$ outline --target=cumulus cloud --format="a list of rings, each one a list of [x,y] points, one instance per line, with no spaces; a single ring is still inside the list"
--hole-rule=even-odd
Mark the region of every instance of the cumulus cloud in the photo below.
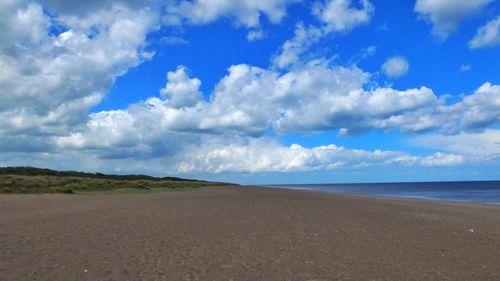
[[[100,102],[107,93],[116,78],[151,57],[154,53],[146,52],[147,42],[146,35],[158,27],[158,12],[159,2],[154,0],[89,1],[84,5],[57,0],[43,0],[42,5],[32,1],[16,0],[1,3],[0,33],[0,92],[9,94],[0,94],[0,129],[7,134],[14,131],[29,131],[50,134],[66,131],[84,121],[89,110]],[[286,5],[291,1],[268,1],[264,3],[252,1],[203,1],[197,2],[179,1],[174,7],[193,6],[192,13],[208,8],[212,14],[205,20],[211,20],[221,16],[234,16],[236,20],[250,26],[256,25],[260,15],[265,13],[270,19],[278,21],[285,13]],[[177,91],[170,93],[170,101],[181,106],[183,102],[189,103],[194,101],[182,100],[184,93]],[[163,89],[165,95],[173,89]],[[200,23],[207,22],[202,18]],[[175,40],[178,44],[184,41]]]
[[[167,83],[166,87],[160,90],[160,94],[165,97],[168,97],[170,105],[174,108],[191,107],[203,101],[202,93],[200,92],[199,88],[201,84],[200,80],[196,78],[190,79],[187,74],[185,66],[179,66],[175,72],[167,72]]]
[[[137,65],[152,55],[143,50],[146,41],[145,36],[154,27],[155,15],[149,8],[132,10],[126,5],[114,4],[103,10],[99,10],[85,17],[62,14],[56,17],[46,14],[41,6],[33,2],[15,1],[3,2],[0,29],[8,31],[2,33],[0,42],[0,92],[5,94],[0,95],[0,130],[36,130],[40,132],[52,132],[65,126],[71,126],[85,119],[87,111],[100,102],[102,98],[108,91],[115,78],[125,73],[129,68]],[[53,34],[56,28],[64,31]]]
[[[66,1],[46,0],[47,8],[29,1],[10,1],[0,3],[0,36],[0,145],[2,163],[45,164],[56,161],[78,163],[79,167],[119,167],[126,163],[128,171],[137,172],[156,165],[169,172],[215,172],[311,171],[384,165],[409,165],[432,166],[461,164],[466,160],[459,151],[418,156],[396,151],[371,151],[351,149],[330,145],[308,148],[299,145],[285,146],[263,137],[269,131],[280,134],[337,130],[342,134],[352,135],[374,130],[400,130],[406,132],[438,131],[448,134],[477,132],[497,125],[500,117],[500,86],[486,83],[473,93],[462,97],[457,102],[449,103],[426,87],[402,90],[386,87],[368,88],[371,75],[354,66],[339,66],[323,59],[305,60],[301,54],[331,32],[346,32],[370,20],[374,9],[368,1],[361,1],[357,9],[347,1],[330,1],[315,5],[315,14],[320,20],[320,26],[297,25],[294,37],[284,44],[280,55],[275,57],[276,67],[267,69],[245,64],[233,65],[215,87],[206,101],[200,89],[201,80],[195,77],[183,65],[167,73],[167,82],[159,94],[120,110],[99,111],[88,115],[90,109],[101,102],[116,78],[154,55],[146,51],[148,33],[158,28],[159,18],[156,9],[150,7],[154,1],[90,1],[86,8],[74,8]],[[276,23],[283,18],[288,1],[177,1],[169,15],[194,24],[209,23],[221,17],[230,18],[254,31],[260,30],[260,18],[263,14]]]
[[[201,104],[191,107],[173,108],[169,99],[150,98],[142,102],[131,105],[126,110],[119,110],[103,111],[91,114],[85,126],[66,135],[53,137],[53,143],[59,150],[72,151],[80,151],[88,153],[102,159],[149,159],[167,157],[173,157],[168,161],[175,161],[174,156],[190,153],[192,147],[206,143],[212,138],[222,138],[224,136],[203,134],[198,128],[202,116],[197,112],[202,109]]]
[[[500,121],[500,85],[493,85],[490,83],[485,83],[476,90],[474,94],[463,97],[462,101],[458,102],[455,104],[441,108],[441,112],[455,115],[460,121],[460,126],[462,130],[480,130],[496,124]]]
[[[471,132],[464,132],[454,135],[429,134],[413,137],[410,144],[420,147],[431,149],[438,149],[450,153],[458,153],[466,156],[471,159],[486,160],[500,157],[500,130],[489,129],[479,133]]]
[[[409,154],[400,151],[351,149],[333,144],[307,148],[297,144],[285,146],[272,139],[237,138],[233,136],[222,137],[218,136],[195,135],[201,139],[199,143],[185,135],[170,135],[170,141],[163,135],[164,143],[154,146],[152,142],[147,141],[134,147],[129,144],[106,143],[99,146],[71,147],[67,145],[62,153],[59,147],[50,153],[24,150],[19,153],[6,152],[2,154],[2,163],[9,165],[35,165],[63,169],[67,169],[68,164],[81,170],[120,173],[144,173],[160,175],[169,174],[238,173],[278,173],[347,170],[355,170],[376,167],[419,167],[451,166],[465,164],[469,159],[458,154],[448,153],[434,153],[429,155],[419,156]],[[168,146],[173,146],[173,150],[165,151]]]
[[[487,83],[471,94],[454,103],[447,104],[445,99],[436,97],[432,90],[425,87],[400,91],[391,88],[363,89],[364,84],[368,81],[368,75],[355,67],[333,67],[323,64],[309,64],[283,74],[273,71],[242,64],[230,67],[226,76],[217,84],[210,100],[204,102],[199,91],[200,80],[188,76],[183,66],[173,72],[169,72],[167,86],[161,91],[165,94],[162,98],[154,97],[130,106],[127,110],[105,111],[92,114],[86,126],[70,134],[56,138],[57,145],[63,148],[117,150],[117,155],[128,149],[135,155],[150,155],[153,150],[159,156],[172,152],[162,147],[179,147],[180,143],[192,144],[203,137],[214,139],[257,138],[262,137],[269,128],[278,133],[310,132],[330,130],[338,130],[342,134],[357,134],[372,130],[390,130],[395,129],[406,132],[420,132],[437,131],[448,134],[477,131],[493,126],[500,121],[500,87]],[[427,159],[436,163],[441,159],[438,154],[435,159]],[[99,141],[98,134],[104,135],[105,141]],[[167,141],[176,139],[176,146]],[[460,158],[452,158],[456,163]]]
[[[432,33],[442,39],[446,39],[450,33],[454,32],[462,21],[478,15],[488,4],[495,0],[469,0],[465,1],[445,0],[417,0],[414,9],[418,14],[433,25]]]
[[[265,15],[271,22],[275,23],[280,22],[285,15],[287,6],[299,0],[273,0],[265,1],[243,0],[200,0],[190,1],[182,0],[167,6],[164,21],[168,24],[181,24],[185,22],[196,24],[205,24],[215,21],[220,18],[224,17],[232,19],[234,23],[248,27],[258,27],[260,24],[261,16]]]
[[[483,26],[478,29],[473,39],[469,43],[469,47],[473,49],[477,48],[492,47],[500,45],[500,15],[497,18],[489,22]]]
[[[374,151],[354,150],[332,145],[308,148],[295,145],[288,147],[262,137],[271,125],[276,132],[289,132],[339,129],[343,134],[353,134],[372,129],[384,130],[397,129],[404,131],[441,130],[441,126],[460,127],[475,129],[498,123],[500,99],[499,86],[485,84],[474,93],[453,104],[448,105],[436,97],[430,89],[424,88],[399,91],[389,88],[364,90],[363,86],[370,76],[354,66],[349,68],[318,63],[311,63],[283,74],[273,71],[247,65],[235,65],[230,68],[227,75],[218,83],[210,100],[204,101],[199,90],[200,80],[189,76],[187,70],[181,66],[167,74],[167,85],[161,90],[162,96],[149,98],[124,110],[103,111],[91,114],[85,126],[75,128],[67,134],[59,136],[53,135],[46,142],[51,151],[66,151],[68,155],[81,153],[97,160],[101,163],[111,163],[110,167],[120,159],[134,163],[145,163],[146,159],[154,162],[163,161],[162,167],[176,173],[211,172],[315,171],[351,167],[358,168],[383,165],[447,166],[465,163],[466,159],[458,153],[438,153],[425,156],[417,156],[395,151]]]
[[[308,148],[295,144],[288,146],[283,146],[276,142],[257,139],[244,144],[233,143],[220,147],[202,149],[189,155],[178,164],[177,173],[198,173],[202,172],[217,173],[231,172],[250,173],[275,172],[281,173],[292,172],[326,171],[340,169],[364,168],[368,167],[397,165],[410,166],[449,166],[462,164],[465,160],[462,156],[454,154],[437,153],[427,156],[414,156],[398,151],[387,151],[377,150],[373,151],[350,149],[341,146],[327,145]]]
[[[412,112],[410,111],[400,115],[396,115],[376,123],[380,126],[398,128],[403,131],[416,132],[423,132],[433,130],[437,130],[442,133],[447,134],[456,134],[463,131],[479,131],[499,123],[500,119],[500,86],[489,83],[485,83],[473,93],[469,95],[463,96],[461,100],[455,103],[447,104],[444,96],[431,106],[425,107]]]
[[[464,157],[462,155],[452,154],[447,154],[439,152],[437,152],[434,154],[429,156],[423,157],[420,160],[421,165],[426,166],[451,166],[463,164],[465,161]]]
[[[330,0],[323,3],[316,3],[313,9],[313,14],[326,25],[326,30],[329,31],[344,32],[349,31],[360,25],[367,24],[371,19],[374,13],[374,6],[367,0],[360,0],[359,3],[361,7],[357,8],[352,4],[358,0],[350,1],[352,0]]]
[[[382,72],[387,76],[391,78],[398,78],[403,76],[408,73],[409,68],[409,64],[407,60],[403,57],[401,56],[395,56],[386,60],[382,66],[381,67]]]
[[[297,67],[284,74],[243,64],[230,67],[228,74],[217,85],[199,128],[204,130],[219,131],[235,130],[241,134],[262,135],[271,125],[276,132],[285,134],[292,132],[306,132],[339,129],[344,128],[350,135],[376,128],[381,129],[400,128],[400,124],[394,126],[388,119],[437,104],[437,99],[431,90],[426,88],[399,91],[388,88],[382,88],[367,92],[362,88],[368,80],[368,74],[355,67],[330,66],[320,62],[312,62],[301,67]]]
[[[183,135],[169,133],[170,139],[174,138],[177,141],[163,142],[158,148],[153,140],[161,137],[154,136],[154,132],[141,129],[139,135],[131,129],[125,128],[131,124],[128,116],[122,119],[126,126],[116,127],[116,122],[102,122],[91,125],[99,127],[95,133],[102,129],[107,129],[107,137],[114,140],[110,142],[91,142],[92,138],[87,138],[88,143],[82,143],[82,139],[60,139],[58,145],[64,147],[95,154],[100,161],[113,161],[118,158],[126,158],[133,162],[141,161],[145,157],[154,161],[161,158],[165,162],[160,165],[172,173],[221,173],[234,172],[238,173],[287,172],[302,172],[345,169],[352,169],[372,167],[398,165],[409,166],[447,166],[463,164],[465,160],[460,154],[438,153],[425,156],[416,156],[398,151],[367,150],[351,149],[331,144],[309,148],[296,144],[289,146],[283,146],[273,139],[261,138],[241,138],[230,135],[223,136],[213,135],[205,135],[201,136],[197,134]],[[159,148],[170,147],[166,145],[174,146],[173,150],[159,152]],[[186,140],[197,136],[201,138],[200,143]],[[140,137],[143,141],[133,146],[135,137]],[[127,113],[110,112],[105,118],[119,114]],[[136,122],[143,117],[135,115]]]
[[[286,107],[274,123],[275,128],[278,132],[309,131],[315,131],[339,129],[348,134],[356,134],[376,128],[381,129],[390,129],[392,124],[384,123],[388,119],[436,104],[436,98],[430,89],[423,87],[419,89],[412,89],[405,91],[399,91],[389,88],[380,88],[367,91],[362,88],[367,81],[369,75],[355,67],[349,68],[338,67],[330,68],[320,65],[306,67],[283,75],[278,83],[291,95],[296,97],[296,104]]]
[[[3,1],[0,5],[0,25],[2,29],[0,36],[0,49],[4,52],[10,49],[15,48],[14,44],[18,45],[22,44],[27,45],[35,45],[41,43],[44,39],[46,35],[46,32],[50,25],[50,19],[45,15],[41,6],[34,3],[24,4],[17,1]]]

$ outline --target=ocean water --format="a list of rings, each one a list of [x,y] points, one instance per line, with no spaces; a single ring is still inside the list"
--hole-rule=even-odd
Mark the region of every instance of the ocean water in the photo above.
[[[300,184],[278,185],[267,185],[268,187],[294,189],[352,194],[356,194],[387,197],[412,198],[432,200],[458,201],[465,202],[473,202],[487,204],[500,204],[500,181],[469,181],[467,182],[426,182],[404,183],[383,183],[361,184]]]

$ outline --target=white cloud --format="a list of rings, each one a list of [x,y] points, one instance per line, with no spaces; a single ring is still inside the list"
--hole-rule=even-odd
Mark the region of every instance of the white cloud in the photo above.
[[[135,145],[139,140],[137,128],[133,127],[134,117],[127,111],[116,110],[114,111],[100,112],[92,115],[87,125],[86,139],[82,132],[78,132],[66,137],[57,138],[57,145],[62,147],[71,146],[75,148],[100,148],[98,147],[106,148],[114,146],[126,146]]]
[[[186,73],[186,68],[183,66],[179,66],[175,72],[167,72],[167,83],[166,87],[160,90],[160,94],[165,97],[168,97],[170,105],[174,108],[191,107],[203,101],[203,96],[199,89],[201,82],[200,80],[196,78],[190,79]]]
[[[30,1],[18,0],[0,3],[1,7],[0,28],[4,31],[0,36],[0,91],[9,95],[0,95],[0,130],[5,134],[21,131],[48,134],[63,134],[85,121],[87,112],[94,106],[98,104],[107,93],[115,79],[131,68],[150,58],[154,54],[143,51],[147,44],[146,35],[157,27],[160,3],[155,0],[86,1],[85,5],[57,0],[42,0],[44,6]],[[225,16],[232,18],[237,22],[249,26],[256,26],[261,15],[265,14],[273,21],[279,21],[286,13],[286,6],[293,1],[279,1],[258,2],[252,1],[207,1],[195,2],[181,1],[176,5],[170,7],[177,11],[182,11],[182,7],[192,6],[185,16],[198,23],[209,22]],[[171,89],[166,88],[162,90],[166,95],[170,90],[170,104],[181,107],[185,105],[190,106],[200,97],[175,89],[174,83],[170,83]],[[185,43],[182,38],[168,37],[161,42],[166,43]],[[201,15],[209,17],[196,19],[189,16]],[[205,8],[212,14],[207,16]],[[64,30],[59,34],[53,30]],[[192,80],[195,85],[200,80]]]
[[[378,150],[372,151],[349,149],[334,144],[307,148],[294,144],[288,147],[281,145],[274,141],[258,139],[243,143],[233,143],[216,147],[202,148],[181,160],[177,167],[177,173],[199,173],[203,172],[216,173],[238,172],[243,173],[261,173],[276,172],[280,173],[293,172],[327,171],[341,169],[353,169],[380,166],[389,166],[393,165],[404,166],[449,166],[462,164],[465,160],[461,155],[438,153],[427,156],[413,156],[397,151],[384,151]]]
[[[158,98],[150,98],[143,102],[131,106],[126,110],[120,110],[104,111],[91,114],[85,127],[64,136],[53,136],[53,141],[58,150],[69,151],[81,151],[102,159],[149,159],[167,157],[171,157],[177,154],[182,155],[184,149],[202,142],[205,136],[194,129],[191,133],[189,128],[195,128],[199,121],[196,113],[197,107],[173,108],[168,100],[162,100]]]
[[[460,66],[460,71],[462,72],[466,72],[470,71],[472,67],[471,66],[470,64],[464,64]]]
[[[352,0],[330,0],[325,3],[316,3],[313,8],[313,14],[325,24],[326,24],[326,30],[329,31],[344,32],[349,31],[360,25],[367,24],[371,19],[374,13],[374,6],[367,0],[359,0],[360,8],[354,7],[353,2],[358,2],[358,0],[350,1]]]
[[[307,148],[297,144],[285,146],[271,139],[236,138],[232,136],[191,135],[192,138],[197,137],[202,139],[197,142],[184,135],[163,135],[155,137],[163,142],[155,146],[152,138],[140,145],[134,146],[123,137],[123,142],[98,142],[94,140],[93,147],[90,142],[85,146],[73,147],[68,143],[57,144],[65,149],[62,154],[60,149],[50,153],[40,153],[24,151],[20,153],[2,153],[2,161],[8,165],[25,165],[27,164],[64,169],[70,165],[80,170],[121,173],[144,173],[161,175],[168,174],[233,173],[278,173],[347,170],[359,170],[374,167],[415,167],[452,166],[466,163],[468,159],[458,154],[436,153],[424,156],[416,156],[399,151],[351,149],[333,144]],[[117,133],[114,127],[109,122],[100,124],[111,131],[109,135],[104,132],[96,132],[102,139]]]
[[[448,135],[430,134],[413,137],[411,143],[415,146],[432,149],[438,149],[450,153],[458,153],[464,155],[472,159],[485,160],[500,157],[500,130],[490,129],[480,133],[468,133],[464,132],[454,135]]]
[[[185,39],[181,37],[175,36],[164,36],[158,41],[160,45],[182,45],[189,44],[189,42]]]
[[[87,111],[100,102],[102,98],[108,91],[115,78],[124,73],[130,68],[149,58],[151,54],[144,52],[146,34],[154,27],[155,14],[148,8],[133,10],[122,4],[111,5],[109,9],[99,10],[85,17],[79,17],[71,15],[60,15],[56,18],[46,15],[41,6],[35,3],[26,4],[22,1],[10,1],[1,10],[5,15],[0,22],[0,29],[8,30],[0,42],[0,92],[5,94],[0,95],[0,131],[11,130],[33,130],[46,133],[62,130],[67,126],[73,126],[86,118]],[[54,24],[66,31],[59,34],[53,34]]]
[[[350,134],[355,134],[376,128],[381,129],[395,128],[390,124],[384,122],[388,119],[423,108],[431,106],[436,103],[436,98],[430,89],[423,87],[419,89],[412,89],[405,91],[399,91],[388,88],[381,88],[368,91],[363,90],[363,86],[366,82],[367,75],[356,68],[336,68],[330,69],[320,66],[293,71],[282,76],[280,81],[282,86],[297,98],[295,105],[288,105],[274,123],[275,129],[280,132],[307,131],[318,131],[336,129],[344,129],[343,132]]]
[[[401,56],[395,56],[386,60],[382,66],[381,69],[385,75],[391,78],[398,78],[403,76],[408,73],[409,68],[409,64],[407,60],[403,57]]]
[[[376,54],[378,47],[373,45],[362,49],[349,60],[349,64],[354,64],[354,65],[360,62],[361,61],[373,56]]]
[[[187,21],[194,24],[204,24],[212,22],[224,17],[232,19],[234,23],[248,27],[258,27],[260,24],[260,19],[263,14],[272,22],[275,23],[280,22],[285,15],[287,6],[299,0],[270,0],[266,1],[244,0],[199,0],[189,1],[181,0],[174,4],[168,5],[166,8],[167,15],[164,17],[164,21],[169,24],[180,24]]]
[[[251,42],[263,39],[266,35],[262,29],[257,29],[253,30],[250,30],[247,34],[247,40]]]
[[[189,173],[220,173],[235,172],[239,173],[302,172],[344,169],[359,169],[382,166],[450,166],[465,163],[465,158],[457,154],[437,153],[426,156],[416,156],[398,151],[391,151],[350,149],[332,144],[310,148],[306,148],[299,145],[283,146],[273,139],[261,138],[238,137],[233,135],[211,135],[185,132],[181,134],[159,129],[164,125],[160,123],[151,123],[145,128],[143,122],[148,119],[152,122],[158,115],[146,117],[147,112],[143,111],[133,112],[129,110],[108,112],[93,116],[93,120],[89,125],[92,131],[59,139],[56,145],[69,153],[83,153],[94,156],[96,161],[111,166],[118,158],[125,162],[146,165],[153,163],[163,168],[165,172],[178,174]]]
[[[426,20],[433,24],[433,34],[444,40],[451,33],[457,29],[461,21],[471,18],[477,15],[490,3],[495,0],[468,0],[464,1],[448,0],[417,0],[415,6],[415,12],[419,13]]]
[[[273,66],[282,69],[305,62],[301,55],[323,38],[333,32],[340,32],[345,33],[350,31],[356,27],[368,23],[371,19],[374,12],[374,6],[367,0],[361,0],[361,9],[354,8],[350,0],[331,0],[324,3],[316,2],[312,10],[313,14],[322,22],[320,26],[311,25],[306,27],[302,22],[297,23],[295,28],[294,37],[284,42],[278,52],[273,56],[272,61]]]
[[[276,72],[246,65],[231,66],[228,75],[217,84],[210,102],[202,102],[199,90],[200,80],[187,77],[184,67],[180,67],[174,72],[168,73],[168,83],[162,91],[166,99],[151,98],[142,103],[130,106],[128,110],[101,112],[91,115],[84,131],[78,131],[57,139],[58,144],[67,147],[81,148],[103,146],[111,150],[119,148],[121,143],[127,143],[134,140],[147,146],[156,144],[157,135],[164,135],[163,139],[169,139],[173,136],[194,133],[197,137],[207,133],[222,135],[229,134],[243,136],[261,136],[274,121],[277,130],[294,130],[299,128],[292,110],[296,112],[317,106],[316,101],[331,104],[336,101],[324,100],[330,91],[337,91],[340,98],[343,93],[343,87],[358,89],[365,78],[360,70],[339,68],[329,70],[323,66],[311,66],[305,69],[295,71],[281,76]],[[306,130],[316,129],[315,119],[311,116],[310,123],[300,124]],[[106,141],[102,143],[95,136],[104,131]],[[382,108],[372,114],[386,114]],[[318,108],[317,112],[321,113],[324,108]],[[359,101],[364,100],[359,94]],[[370,99],[371,104],[377,100]],[[403,108],[409,105],[400,104]],[[331,76],[326,80],[325,75]]]
[[[0,4],[0,26],[2,30],[0,37],[0,50],[4,52],[16,47],[20,44],[27,45],[35,45],[41,43],[45,38],[47,29],[49,28],[50,20],[44,13],[42,7],[34,3],[31,3],[23,5],[17,1],[3,1]]]
[[[405,131],[417,131],[462,126],[466,128],[481,128],[498,122],[500,99],[499,86],[485,84],[473,94],[465,97],[459,102],[447,105],[437,98],[430,89],[424,88],[399,91],[388,88],[381,88],[368,91],[363,89],[369,75],[354,67],[331,67],[325,64],[311,63],[283,74],[273,71],[245,65],[236,65],[231,67],[228,74],[217,85],[209,102],[202,101],[199,89],[200,79],[188,77],[184,66],[167,75],[167,84],[162,91],[163,98],[152,97],[143,102],[132,105],[126,110],[103,111],[92,114],[84,127],[77,127],[63,136],[51,135],[46,148],[32,147],[34,151],[41,150],[66,151],[67,155],[80,153],[112,168],[121,159],[137,169],[144,169],[147,159],[164,167],[165,171],[181,173],[207,172],[211,173],[240,172],[316,171],[352,167],[356,168],[393,165],[447,166],[465,163],[467,159],[457,151],[420,156],[394,151],[376,151],[354,150],[332,145],[308,148],[297,145],[286,147],[262,136],[271,125],[278,132],[289,132],[340,129],[343,133],[351,134],[373,129],[387,130],[396,128]]]
[[[319,42],[324,35],[324,31],[319,28],[313,26],[305,27],[303,23],[300,22],[296,25],[294,33],[294,37],[286,41],[281,47],[277,54],[272,58],[272,62],[275,67],[282,68],[286,68],[294,65],[302,61],[301,55],[308,49],[315,44]]]
[[[465,163],[465,159],[462,155],[452,154],[447,154],[439,152],[435,153],[435,154],[421,158],[420,161],[421,165],[426,166],[451,166],[463,164]]]
[[[412,132],[423,132],[433,130],[437,130],[442,133],[447,134],[456,134],[465,131],[480,131],[499,123],[500,119],[500,86],[485,83],[473,93],[462,97],[460,101],[450,104],[446,104],[446,96],[441,97],[438,102],[414,111],[408,111],[399,115],[394,115],[384,120],[374,121],[380,128],[398,128],[403,131]]]
[[[283,74],[274,71],[243,65],[231,66],[228,75],[219,82],[207,107],[200,129],[225,131],[230,130],[253,135],[263,134],[271,124],[274,130],[280,133],[299,132],[309,132],[340,129],[349,134],[355,134],[373,129],[380,130],[396,129],[407,132],[417,132],[436,130],[446,133],[456,133],[462,131],[480,130],[496,124],[500,121],[500,86],[485,83],[472,94],[465,96],[457,103],[447,104],[445,98],[438,98],[431,89],[425,87],[400,91],[389,88],[363,89],[369,78],[368,74],[355,67],[333,67],[320,63],[312,63],[293,69]]]
[[[476,90],[474,94],[463,97],[462,101],[456,103],[447,107],[441,108],[443,114],[450,113],[449,119],[452,115],[451,114],[460,115],[455,118],[460,119],[460,126],[462,130],[475,130],[484,128],[496,124],[500,121],[500,85],[493,85],[490,83],[485,83]]]
[[[217,84],[210,101],[204,102],[199,91],[200,80],[187,76],[185,69],[181,66],[174,72],[169,72],[167,86],[163,89],[164,99],[152,97],[125,110],[99,112],[91,115],[86,126],[67,135],[55,138],[57,145],[64,148],[85,149],[106,148],[106,152],[115,151],[113,155],[150,155],[154,150],[158,157],[170,153],[172,146],[168,141],[175,138],[177,146],[183,147],[203,138],[216,139],[261,138],[271,126],[276,133],[312,132],[338,129],[341,134],[357,134],[371,130],[387,130],[396,129],[407,132],[421,132],[434,130],[445,133],[458,133],[462,131],[476,131],[493,126],[500,121],[500,87],[486,83],[474,93],[455,103],[446,104],[444,99],[438,99],[431,90],[425,87],[400,91],[389,88],[379,88],[365,91],[363,87],[369,76],[357,68],[332,67],[322,64],[309,64],[300,68],[296,68],[284,74],[247,65],[236,65],[231,67],[228,74]],[[438,156],[427,161],[444,161]],[[99,141],[98,134],[105,138],[104,142]],[[451,158],[445,161],[458,161],[460,158]]]
[[[203,130],[218,131],[235,130],[241,134],[262,135],[271,124],[278,133],[318,131],[345,128],[351,135],[375,128],[380,129],[400,128],[401,124],[388,122],[389,119],[438,104],[437,99],[430,89],[424,88],[399,91],[388,88],[382,88],[371,91],[365,91],[362,86],[367,82],[368,74],[355,67],[331,67],[326,64],[316,62],[295,68],[283,74],[274,71],[243,65],[232,66],[229,70],[229,74],[218,83],[199,128]]]
[[[323,25],[318,27],[297,24],[295,37],[285,43],[276,64],[281,70],[260,68],[245,64],[233,65],[215,87],[209,100],[205,101],[200,90],[201,80],[190,76],[186,68],[181,66],[167,74],[167,83],[158,96],[149,98],[121,110],[102,111],[87,115],[89,110],[100,102],[107,93],[115,79],[131,68],[150,58],[152,54],[145,51],[147,34],[158,27],[158,15],[155,9],[139,1],[92,1],[82,10],[71,7],[67,1],[46,0],[50,13],[34,2],[12,1],[0,3],[0,29],[7,31],[0,34],[0,148],[2,163],[81,163],[81,167],[118,167],[126,165],[129,171],[143,171],[154,165],[175,172],[219,172],[302,171],[397,164],[430,166],[459,164],[466,160],[458,151],[447,154],[438,153],[427,156],[413,156],[402,152],[353,150],[333,145],[305,148],[298,145],[287,147],[261,137],[270,129],[279,134],[336,130],[344,134],[356,134],[371,130],[399,130],[408,132],[437,131],[448,133],[480,131],[498,124],[500,111],[500,86],[485,83],[474,93],[461,97],[458,102],[447,104],[445,98],[437,98],[431,89],[425,87],[403,90],[388,88],[367,88],[371,75],[354,66],[349,67],[335,66],[325,59],[305,60],[301,54],[331,31],[346,32],[359,25],[368,22],[373,12],[370,2],[362,1],[359,9],[344,1],[331,1],[322,6],[326,11],[316,12]],[[179,15],[193,23],[209,23],[221,17],[231,17],[239,24],[259,30],[260,17],[265,14],[273,21],[281,20],[290,1],[181,1],[175,8]],[[329,15],[338,12],[343,14],[339,18]],[[329,11],[332,5],[343,9]]]
[[[469,43],[469,47],[473,49],[477,48],[492,47],[500,45],[500,15],[497,18],[489,22],[483,26],[478,29],[475,36]]]

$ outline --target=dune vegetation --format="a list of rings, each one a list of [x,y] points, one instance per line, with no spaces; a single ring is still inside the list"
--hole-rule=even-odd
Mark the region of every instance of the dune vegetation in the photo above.
[[[0,193],[67,193],[112,192],[114,193],[122,191],[127,193],[134,192],[147,192],[177,190],[185,190],[211,186],[225,185],[226,183],[211,182],[185,179],[174,177],[154,177],[142,175],[107,175],[99,173],[89,173],[70,171],[59,171],[29,167],[9,167],[5,168],[0,168]]]

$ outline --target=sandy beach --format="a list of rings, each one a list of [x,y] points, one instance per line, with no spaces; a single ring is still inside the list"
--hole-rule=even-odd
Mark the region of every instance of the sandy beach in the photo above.
[[[0,195],[0,281],[41,280],[290,280],[500,280],[500,206],[496,206],[374,198],[290,190],[227,186],[201,189],[196,191],[117,195]]]

